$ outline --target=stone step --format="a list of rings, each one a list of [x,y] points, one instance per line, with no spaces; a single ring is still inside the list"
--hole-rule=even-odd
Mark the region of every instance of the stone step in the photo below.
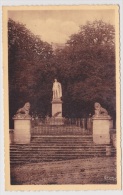
[[[106,148],[85,148],[87,149],[81,148],[58,148],[60,149],[56,148],[48,148],[50,149],[45,148],[41,148],[37,150],[38,149],[32,148],[34,149],[24,149],[18,150],[14,149],[10,150],[10,154],[13,155],[17,155],[15,156],[23,155],[21,156],[26,155],[28,156],[33,155],[39,155],[50,154],[48,155],[53,154],[60,154],[58,155],[65,154],[80,154],[78,153],[82,154],[91,153],[106,152]],[[115,152],[117,151],[113,148],[112,147],[111,152]]]
[[[50,137],[48,136],[43,136],[45,137],[42,136],[38,137],[40,136],[35,137],[37,136],[33,137],[31,137],[31,142],[93,142],[93,138],[91,136],[89,137],[83,136],[85,137],[68,137],[64,136],[60,137],[59,135],[59,137],[53,136],[55,137],[51,136]]]
[[[35,155],[39,154],[37,155],[42,154],[53,154],[51,153],[60,154],[72,154],[72,153],[76,154],[81,153],[81,154],[88,153],[93,153],[102,152],[106,152],[106,148],[94,149],[85,149],[87,150],[81,149],[74,149],[70,148],[72,149],[64,149],[66,150],[60,149],[59,150],[57,149],[46,150],[44,149],[40,150],[42,149],[38,150],[20,150],[22,151],[15,150],[11,150],[10,153],[12,155],[23,155],[21,156],[25,155],[29,155],[29,156],[33,154]],[[116,152],[116,150],[115,149],[111,149],[111,152]]]
[[[75,154],[71,155],[73,154],[69,155],[63,155],[65,154],[57,155],[50,155],[46,156],[48,155],[44,155],[42,156],[37,158],[37,156],[32,156],[31,158],[27,156],[13,157],[10,158],[11,161],[21,160],[25,161],[24,160],[26,161],[31,160],[29,161],[34,160],[38,160],[49,159],[53,158],[51,159],[59,159],[64,158],[68,159],[72,158],[70,159],[75,158],[80,158],[84,156],[100,156],[104,155],[104,156],[107,154],[103,153],[99,153],[95,154],[88,154],[84,155],[86,154],[82,154],[74,155]]]
[[[91,138],[94,136],[90,135],[80,135],[82,136],[78,135],[66,135],[68,136],[64,135],[59,135],[61,136],[57,135],[32,135],[32,137],[44,137],[49,138],[47,137],[56,138],[62,138],[63,137],[67,139],[68,138],[85,138],[83,137],[87,138]]]
[[[95,144],[91,145],[81,145],[79,144],[65,145],[60,144],[62,145],[50,145],[52,146],[45,145],[41,143],[39,144],[41,145],[37,144],[32,144],[28,145],[18,144],[12,145],[10,146],[10,150],[16,150],[14,149],[21,150],[19,149],[23,150],[27,150],[31,149],[29,150],[36,149],[42,149],[44,148],[45,150],[49,149],[53,150],[51,149],[57,149],[55,150],[59,149],[63,148],[61,149],[67,149],[71,148],[74,149],[72,148],[87,149],[92,149],[90,148],[94,149],[101,148],[106,148],[107,145],[93,145]]]
[[[82,141],[84,140],[79,141],[75,140],[77,141],[73,140],[74,141],[70,140],[72,141],[62,140],[56,140],[58,141],[52,140],[33,140],[32,139],[31,144],[44,144],[42,143],[46,144],[46,145],[51,143],[52,144],[56,144],[54,143],[59,144],[61,143],[63,146],[63,143],[66,144],[64,143],[69,144],[80,144],[81,145],[82,143],[85,144],[83,143],[88,144],[93,144],[93,142],[88,140],[84,141],[86,140]]]
[[[38,150],[34,149],[24,149],[20,151],[16,150],[11,150],[9,151],[13,154],[14,153],[19,153],[17,154],[22,153],[26,153],[31,152],[31,154],[35,152],[37,153],[35,154],[40,153],[49,153],[53,152],[66,153],[70,152],[70,153],[74,152],[72,153],[82,152],[80,153],[85,152],[96,152],[100,151],[98,152],[102,151],[106,151],[106,148],[96,148],[92,149],[86,148],[87,149],[81,148],[83,149],[77,148],[78,149],[74,148],[69,148],[65,149],[67,148],[63,149],[64,148],[60,149],[54,149],[56,148],[50,149],[43,148]]]
[[[79,142],[86,141],[89,142],[87,141],[91,142],[89,141],[93,142],[93,140],[91,138],[87,139],[89,138],[77,139],[66,139],[62,138],[60,139],[46,138],[31,138],[31,142],[36,141],[34,142],[39,141],[48,141],[57,142],[62,141],[69,142],[67,141],[72,142]]]
[[[77,145],[80,146],[89,146],[87,145],[91,146],[89,145],[93,146],[94,145],[93,142],[87,141],[89,142],[85,141],[77,142],[72,141],[74,142],[56,141],[57,142],[53,141],[36,141],[38,142],[32,141],[30,144],[30,146],[44,146],[42,145],[47,146],[55,146],[53,145],[57,146],[55,145],[62,146],[74,146],[72,145],[77,146]],[[11,143],[11,147],[15,145],[18,146],[19,146],[19,145],[13,143],[12,145]],[[20,147],[21,146],[23,146],[23,142],[22,144],[20,143]]]
[[[19,144],[20,145],[14,144],[16,145],[11,145],[10,147],[11,151],[13,148],[13,150],[18,149],[16,150],[21,149],[25,149],[23,150],[28,149],[43,149],[41,148],[48,149],[52,149],[50,150],[55,149],[57,150],[58,149],[64,148],[62,149],[72,148],[87,149],[85,148],[89,149],[94,148],[94,149],[99,148],[106,148],[106,146],[104,145],[84,145],[86,146],[80,145],[73,145],[67,146],[63,145],[59,145],[55,146],[57,145],[53,146],[54,145],[50,146],[45,145],[39,144],[41,145],[36,144],[32,145],[31,143],[31,145],[27,145]]]
[[[31,138],[31,141],[29,142],[36,141],[55,141],[53,142],[57,141],[55,142],[62,141],[66,141],[75,142],[73,141],[78,142],[87,141],[91,142],[89,141],[93,142],[93,139],[91,138],[83,138],[79,139],[81,138],[77,139],[72,139],[74,138],[70,139],[58,138],[59,139],[55,138],[43,138],[39,137],[41,138]]]
[[[63,145],[61,146],[66,145],[81,145],[79,146],[84,145],[93,145],[93,143],[88,141],[89,142],[85,141],[77,142],[79,141],[74,142],[76,141],[70,141],[72,142],[68,141],[70,142],[64,141],[55,141],[57,142],[53,141],[35,141],[37,142],[33,141],[32,140],[31,145],[37,145],[37,144],[41,145],[45,144],[43,145]]]
[[[18,160],[25,159],[26,162],[28,159],[41,159],[45,157],[46,158],[58,158],[65,157],[67,159],[69,157],[74,158],[72,157],[76,157],[89,156],[87,155],[92,156],[98,156],[105,155],[106,157],[106,152],[104,151],[102,152],[98,152],[94,153],[96,152],[84,153],[65,153],[67,154],[63,153],[59,154],[60,153],[56,154],[58,153],[47,154],[43,153],[39,155],[40,154],[34,155],[36,154],[31,154],[31,156],[27,155],[12,155],[10,159],[11,160]],[[110,154],[113,156],[116,154],[113,152]]]
[[[85,149],[90,148],[88,149],[94,148],[92,149],[101,148],[106,148],[107,146],[111,146],[111,148],[116,149],[111,145],[106,145],[108,144],[104,145],[105,144],[101,145],[102,144],[97,145],[89,142],[87,145],[87,141],[86,143],[85,141],[86,145],[82,144],[85,142],[81,143],[65,143],[67,144],[62,143],[58,143],[54,142],[56,143],[39,143],[23,144],[11,144],[10,146],[10,150],[12,149],[16,149],[18,150],[23,149],[21,150],[26,149],[43,149],[41,148],[48,149],[61,149],[61,148],[65,149],[69,148],[67,149],[72,148],[78,148],[83,149],[81,148]]]
[[[58,158],[65,157],[67,160],[67,158],[80,157],[80,158],[84,156],[95,156],[102,155],[102,154],[106,155],[105,152],[101,152],[97,153],[80,153],[74,154],[76,153],[68,154],[70,153],[64,154],[48,154],[50,155],[44,154],[40,156],[35,155],[27,156],[28,155],[21,156],[23,155],[17,156],[11,156],[10,159],[13,160],[11,159],[18,160],[23,160],[21,159],[26,160],[31,159],[29,160],[33,159],[38,160],[44,158],[48,158],[46,159],[51,158]]]
[[[45,162],[57,161],[61,161],[75,159],[85,159],[89,158],[100,157],[105,156],[105,152],[104,154],[95,154],[97,155],[93,154],[79,155],[75,155],[71,156],[73,155],[67,156],[69,155],[65,156],[64,155],[62,156],[57,156],[57,158],[55,154],[55,156],[45,156],[43,157],[42,155],[42,158],[33,158],[29,159],[25,158],[22,159],[22,157],[19,159],[11,159],[10,162],[11,165],[22,164],[34,163]]]
[[[25,146],[25,149],[27,147],[31,148],[29,147],[36,147],[34,148],[42,147],[46,148],[51,147],[51,148],[54,147],[58,148],[57,147],[61,148],[64,147],[62,148],[71,147],[86,147],[86,146],[90,147],[90,148],[94,146],[93,143],[89,143],[85,142],[81,143],[77,143],[73,142],[74,143],[69,143],[65,142],[67,143],[64,142],[60,143],[62,142],[58,143],[54,142],[56,143],[51,142],[53,143],[49,142],[51,143],[46,142],[42,143],[40,142],[36,142],[38,143],[33,143],[29,146]],[[19,148],[20,147],[24,145],[22,144],[21,144],[17,146],[12,145],[11,148],[13,147],[14,149],[15,146]]]
[[[94,138],[90,135],[80,135],[82,136],[78,135],[32,135],[31,138],[42,138],[45,139],[43,138],[48,139],[50,138],[51,139],[90,139]]]

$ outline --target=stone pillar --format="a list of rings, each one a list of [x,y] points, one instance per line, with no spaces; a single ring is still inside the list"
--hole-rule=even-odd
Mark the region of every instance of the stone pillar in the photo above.
[[[26,119],[20,118],[13,118],[14,120],[14,143],[26,144],[30,143],[31,135],[31,118]]]
[[[96,144],[110,144],[110,122],[111,118],[108,114],[107,116],[94,116],[92,117],[93,123],[93,142]]]

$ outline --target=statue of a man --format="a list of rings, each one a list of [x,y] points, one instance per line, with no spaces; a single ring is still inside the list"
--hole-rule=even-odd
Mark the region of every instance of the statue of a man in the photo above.
[[[62,97],[62,90],[61,83],[58,82],[57,79],[55,79],[53,85],[52,92],[53,90],[53,99],[57,99]]]

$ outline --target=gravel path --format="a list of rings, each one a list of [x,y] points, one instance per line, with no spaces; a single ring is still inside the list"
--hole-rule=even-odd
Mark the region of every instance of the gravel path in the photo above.
[[[11,168],[11,184],[14,185],[38,185],[49,184],[47,185],[56,184],[116,184],[116,157],[94,157],[96,158],[80,159],[63,161],[49,162],[36,163],[21,165],[12,165]]]

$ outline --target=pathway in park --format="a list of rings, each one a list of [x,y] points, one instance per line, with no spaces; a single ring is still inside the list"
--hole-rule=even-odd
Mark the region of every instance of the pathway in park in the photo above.
[[[11,184],[16,185],[25,185],[29,184],[38,185],[46,184],[50,185],[55,184],[116,184],[116,164],[115,157],[95,157],[93,158],[84,159],[80,159],[61,161],[49,162],[35,163],[20,165],[11,165]]]

